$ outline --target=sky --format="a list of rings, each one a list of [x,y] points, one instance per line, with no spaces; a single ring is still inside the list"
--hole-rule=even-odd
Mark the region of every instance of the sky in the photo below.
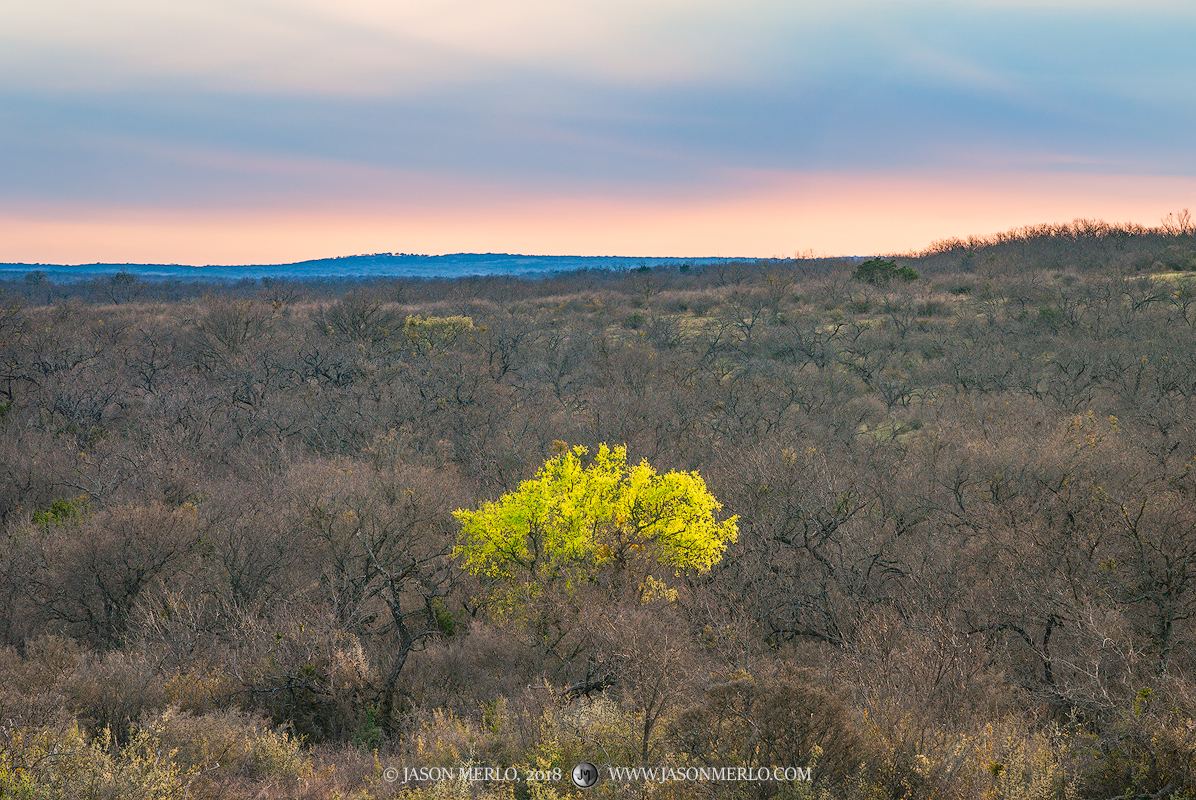
[[[1196,3],[1159,0],[838,0],[238,0],[0,0],[0,262],[272,263],[375,252],[764,257],[889,254],[916,251],[939,239],[1083,217],[1151,224],[1196,202]]]

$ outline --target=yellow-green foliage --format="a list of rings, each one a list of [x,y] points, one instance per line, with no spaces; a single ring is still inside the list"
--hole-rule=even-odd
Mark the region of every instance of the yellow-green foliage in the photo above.
[[[995,800],[1067,800],[1076,796],[1075,782],[1069,779],[1064,765],[1071,742],[1070,735],[1054,726],[1038,731],[1028,731],[1015,719],[989,724],[978,734],[964,738],[937,760],[934,771],[941,782],[948,783],[954,792],[966,796],[981,796]]]
[[[429,717],[424,719],[413,737],[414,751],[419,766],[449,768],[455,768],[469,758],[471,753],[482,746],[486,734],[475,729],[469,722],[441,709],[436,709]]]
[[[74,500],[58,499],[54,500],[49,508],[35,511],[32,516],[32,520],[35,524],[48,526],[61,525],[73,520],[77,520],[87,509],[87,495],[82,495]]]
[[[625,764],[635,763],[636,720],[607,697],[563,707],[551,702],[521,719],[504,696],[486,705],[479,721],[437,710],[426,716],[406,741],[412,748],[405,766],[448,769],[453,777],[402,788],[399,797],[425,800],[455,798],[475,800],[511,800],[517,798],[544,800],[579,796],[569,782],[568,773],[577,762],[589,760]],[[496,766],[517,771],[519,777],[513,782],[462,780],[460,770],[477,766]],[[548,781],[526,780],[530,773],[559,776]],[[597,797],[619,796],[599,791]]]
[[[118,747],[107,728],[89,742],[76,723],[41,726],[0,725],[0,798],[19,798],[23,800],[54,800],[72,798],[138,798],[142,800],[172,800],[194,794],[214,781],[234,777],[290,783],[311,776],[312,767],[297,738],[273,729],[266,722],[231,710],[196,716],[170,709],[134,728],[126,745]]]
[[[461,337],[475,331],[472,318],[465,316],[453,316],[445,317],[413,315],[406,318],[403,328],[404,335],[414,344],[445,345],[453,343]]]
[[[639,720],[610,698],[599,697],[594,699],[576,703],[556,713],[554,718],[546,720],[545,729],[551,723],[558,749],[562,750],[562,760],[570,764],[585,760],[595,760],[597,751],[614,763],[623,765],[638,763],[638,748]]]
[[[721,559],[725,547],[737,537],[736,517],[719,522],[715,515],[722,508],[697,472],[670,472],[660,475],[645,461],[628,467],[625,447],[608,448],[604,443],[588,466],[583,466],[584,446],[571,449],[547,461],[534,478],[520,484],[518,490],[473,510],[455,511],[463,527],[455,555],[471,573],[504,582],[546,585],[563,582],[567,589],[601,569],[622,570],[646,554],[649,562],[668,566],[677,571],[706,571]]]
[[[460,780],[439,781],[425,787],[419,787],[403,791],[398,796],[408,800],[515,800],[514,783],[508,783],[492,785],[488,784],[480,785],[475,782]]]
[[[174,761],[174,751],[165,749],[162,744],[150,731],[138,729],[124,747],[116,747],[107,729],[92,742],[87,743],[78,726],[57,729],[5,728],[0,739],[0,798],[17,798],[24,800],[103,800],[134,797],[143,800],[174,800],[185,796],[187,785],[193,774],[182,770]]]
[[[175,753],[175,762],[207,772],[214,769],[219,776],[236,776],[287,781],[294,781],[309,775],[312,769],[299,740],[285,731],[277,731],[265,721],[234,711],[218,711],[196,716],[173,708],[166,710],[142,727]]]

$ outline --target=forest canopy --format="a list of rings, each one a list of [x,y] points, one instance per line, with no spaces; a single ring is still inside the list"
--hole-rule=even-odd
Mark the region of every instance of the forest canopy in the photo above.
[[[1196,252],[1196,233],[1184,216],[1157,230],[1081,221],[947,243],[921,254],[878,259],[919,279],[859,280],[860,259],[783,259],[556,275],[535,281],[507,277],[310,283],[253,280],[226,287],[120,280],[61,285],[38,279],[3,283],[0,334],[0,794],[30,797],[259,798],[562,798],[578,796],[566,778],[574,765],[809,768],[811,782],[598,784],[587,798],[649,793],[669,800],[1082,798],[1196,796]],[[470,763],[518,768],[518,782],[387,781],[385,769],[459,768]]]

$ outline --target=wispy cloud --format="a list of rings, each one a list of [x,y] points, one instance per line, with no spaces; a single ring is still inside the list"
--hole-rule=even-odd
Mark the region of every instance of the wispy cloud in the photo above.
[[[515,0],[511,2],[416,0],[398,3],[375,0],[184,0],[167,4],[153,0],[48,0],[38,3],[10,3],[0,8],[0,57],[6,82],[57,88],[157,87],[174,81],[208,89],[356,93],[419,91],[464,81],[489,82],[499,77],[540,70],[613,82],[643,84],[717,78],[738,73],[763,54],[758,45],[774,43],[779,29],[807,26],[824,14],[781,2],[734,3],[723,0],[606,0]]]
[[[262,217],[409,197],[454,197],[462,207],[491,192],[552,204],[568,198],[660,205],[701,217],[684,199],[741,191],[743,175],[839,175],[846,186],[862,175],[956,174],[964,187],[972,174],[1194,175],[1196,167],[1189,131],[1196,127],[1196,7],[1179,3],[962,0],[849,0],[836,4],[774,0],[404,0],[176,0],[46,0],[0,4],[0,205],[184,211],[257,208]]]

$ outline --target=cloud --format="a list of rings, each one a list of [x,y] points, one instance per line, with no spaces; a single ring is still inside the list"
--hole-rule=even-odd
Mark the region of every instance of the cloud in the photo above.
[[[1000,66],[1017,55],[1021,38],[1041,45],[1042,31],[1081,65],[1100,63],[1101,53],[1070,49],[1068,43],[1096,30],[1123,37],[1149,21],[1190,31],[1196,15],[1190,4],[1155,1],[1085,3],[1082,11],[1070,0],[981,2],[845,0],[836,4],[793,0],[306,0],[43,0],[0,4],[0,85],[13,90],[148,90],[172,87],[187,90],[396,95],[426,92],[464,83],[508,88],[535,73],[620,87],[786,81],[894,67],[989,88],[1008,86]],[[1050,61],[1050,49],[1036,53],[1036,59]]]
[[[719,0],[571,0],[405,0],[182,0],[166,3],[150,0],[46,0],[36,3],[9,3],[0,9],[0,59],[8,86],[70,88],[148,87],[177,81],[195,88],[270,91],[369,93],[418,91],[463,81],[489,82],[495,76],[541,70],[621,83],[647,84],[721,77],[738,71],[757,56],[770,31],[822,17],[821,12],[774,0],[744,4]]]
[[[775,0],[242,0],[43,0],[0,4],[0,204],[185,210],[259,209],[264,215],[349,207],[364,200],[387,205],[408,197],[452,196],[464,208],[479,196],[620,198],[630,204],[735,191],[740,174],[879,175],[920,172],[1196,175],[1189,131],[1196,127],[1196,10],[1173,3],[1101,3],[915,0],[847,0],[836,4]]]

